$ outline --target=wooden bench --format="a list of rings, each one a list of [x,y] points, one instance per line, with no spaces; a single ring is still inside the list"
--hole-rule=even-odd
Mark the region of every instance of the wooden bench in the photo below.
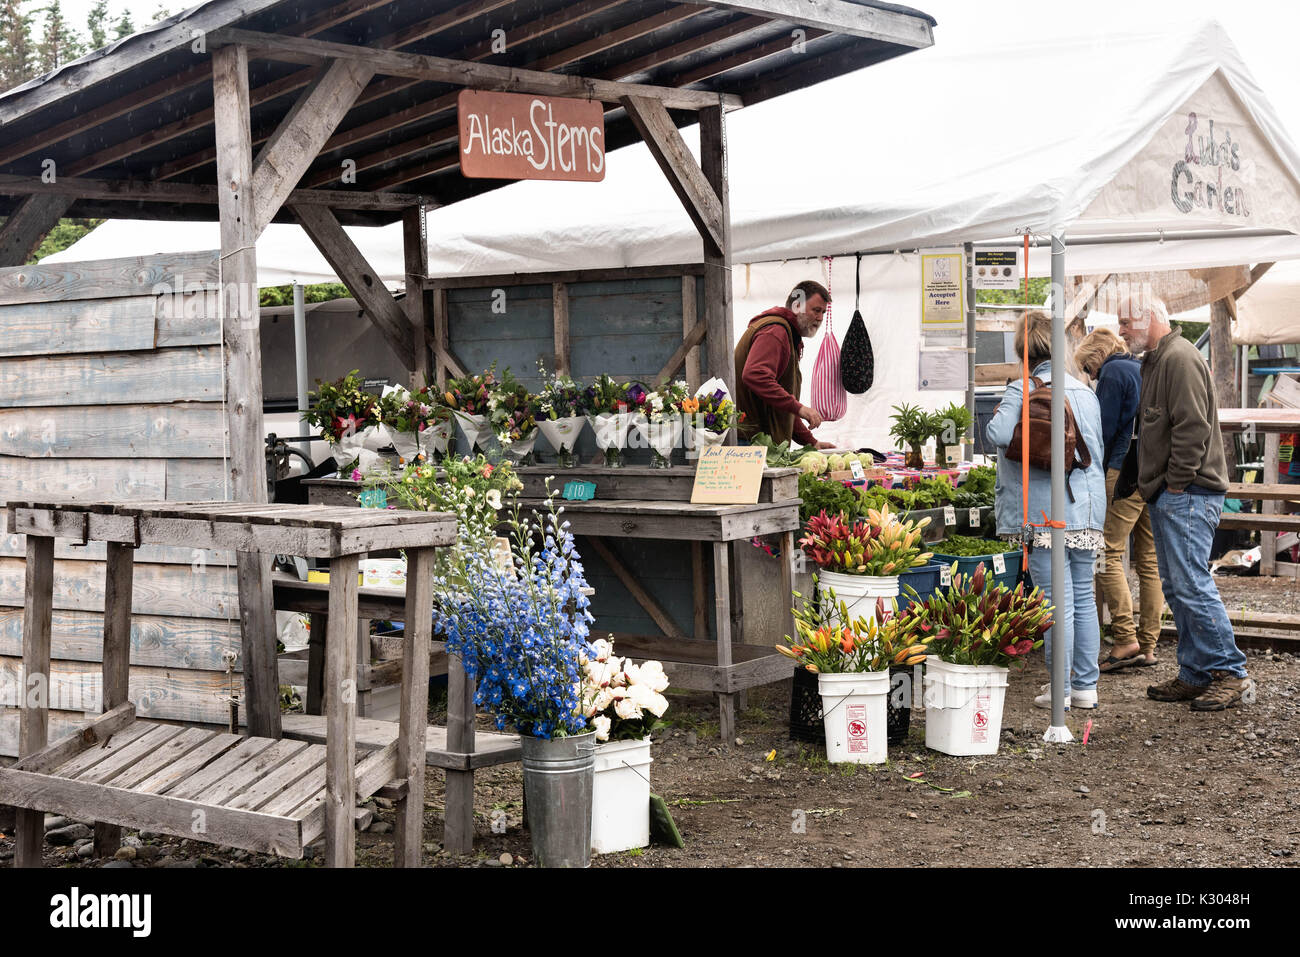
[[[6,513],[8,531],[27,535],[23,665],[29,692],[20,703],[20,759],[14,766],[0,769],[0,804],[17,806],[15,866],[40,866],[45,810],[96,821],[96,846],[101,853],[118,844],[121,826],[148,827],[174,836],[299,858],[307,844],[324,833],[326,864],[351,867],[355,860],[354,809],[357,798],[383,791],[397,800],[396,864],[416,867],[421,861],[428,677],[434,549],[456,541],[455,516],[408,511],[243,503],[150,503],[134,504],[11,502]],[[328,693],[320,743],[229,734],[139,721],[127,696],[134,549],[144,544],[301,555],[329,560],[331,569],[324,671]],[[107,542],[102,677],[105,712],[80,731],[48,743],[50,655],[54,538]],[[407,617],[399,722],[394,737],[358,759],[355,692],[358,555],[385,547],[408,550]],[[260,585],[268,604],[271,599],[268,557]]]

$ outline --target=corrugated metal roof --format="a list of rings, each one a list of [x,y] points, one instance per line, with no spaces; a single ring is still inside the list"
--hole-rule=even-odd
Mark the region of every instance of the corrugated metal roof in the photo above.
[[[478,0],[458,4],[444,0],[210,0],[0,95],[0,174],[39,177],[52,159],[57,175],[109,180],[209,185],[216,179],[209,55],[196,41],[209,31],[227,27],[607,79],[732,94],[754,103],[928,45],[933,17],[886,2],[846,1],[919,31],[922,40],[905,43],[824,30],[757,13],[818,6],[764,0],[750,4],[673,3],[668,0]],[[299,184],[303,187],[347,189],[336,181],[344,159],[357,163],[356,189],[420,193],[443,205],[501,185],[500,181],[465,179],[456,166],[455,106],[445,103],[454,86],[376,75]],[[255,150],[278,125],[317,70],[289,63],[250,58],[251,119]],[[119,199],[80,199],[68,215],[216,219],[216,205],[151,203]],[[639,138],[622,110],[611,105],[606,114],[606,141],[610,150]],[[391,222],[393,212],[339,212],[347,222]],[[504,31],[505,52],[492,52],[494,30]],[[0,215],[10,212],[16,199],[0,195]],[[695,121],[692,113],[674,113],[678,125]],[[795,29],[803,29],[804,49],[793,43]]]

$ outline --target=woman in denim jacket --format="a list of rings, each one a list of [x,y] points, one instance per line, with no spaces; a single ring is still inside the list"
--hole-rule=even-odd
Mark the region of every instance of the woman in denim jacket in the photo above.
[[[1078,379],[1064,375],[1066,398],[1073,412],[1079,436],[1087,444],[1092,463],[1087,469],[1077,468],[1067,474],[1064,596],[1051,596],[1050,528],[1034,528],[1034,546],[1029,556],[1029,570],[1034,584],[1041,586],[1055,608],[1053,626],[1047,637],[1046,648],[1049,671],[1057,645],[1070,663],[1065,707],[1096,708],[1100,633],[1093,587],[1093,570],[1096,553],[1103,547],[1106,498],[1100,406],[1094,393]],[[1019,537],[1023,524],[1022,465],[1007,458],[1006,451],[1022,413],[1022,382],[1018,377],[1007,385],[1003,398],[986,430],[987,439],[998,448],[996,496],[997,531],[1001,535]],[[1051,318],[1041,312],[1030,312],[1019,323],[1014,342],[1022,362],[1027,346],[1031,375],[1051,384]],[[1044,513],[1051,518],[1050,471],[1029,468],[1028,511],[1030,523],[1042,523]],[[1034,705],[1051,708],[1049,685],[1044,686]]]

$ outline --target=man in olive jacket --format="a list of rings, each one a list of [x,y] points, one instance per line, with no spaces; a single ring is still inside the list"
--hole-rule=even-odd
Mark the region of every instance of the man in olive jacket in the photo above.
[[[1228,475],[1210,372],[1199,351],[1172,326],[1163,303],[1143,293],[1122,298],[1119,309],[1119,333],[1134,353],[1143,351],[1138,452],[1138,489],[1148,503],[1161,580],[1177,629],[1178,677],[1148,688],[1148,696],[1159,701],[1190,701],[1192,710],[1214,711],[1237,705],[1252,684],[1221,598],[1209,570],[1210,549],[1228,486]]]

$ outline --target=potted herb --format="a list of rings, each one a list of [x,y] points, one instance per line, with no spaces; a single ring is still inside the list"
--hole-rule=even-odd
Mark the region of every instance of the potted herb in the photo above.
[[[610,853],[649,845],[649,819],[651,746],[650,735],[659,725],[669,703],[662,693],[670,684],[659,661],[645,661],[639,665],[614,655],[612,638],[593,642],[593,653],[582,658],[583,676],[582,692],[583,712],[595,730],[597,740],[592,812],[591,846],[594,853]]]
[[[1014,585],[1020,571],[1023,557],[1023,548],[1021,542],[961,535],[951,535],[945,539],[933,544],[935,559],[947,565],[954,565],[963,574],[969,575],[981,564],[985,565],[992,579],[1009,586]]]
[[[729,395],[724,381],[715,377],[704,384],[693,397],[682,399],[681,404],[688,438],[687,447],[687,458],[697,458],[701,448],[723,444],[730,429],[743,421],[744,416]]]
[[[387,386],[380,400],[380,414],[402,464],[410,464],[420,460],[429,460],[433,454],[445,454],[452,425],[451,412],[443,403],[438,393],[427,385],[414,393],[401,386]]]
[[[489,398],[489,418],[496,437],[503,451],[517,464],[531,464],[533,448],[539,431],[536,419],[536,399],[507,369],[503,375],[501,381]]]
[[[639,412],[634,415],[633,422],[639,436],[651,450],[651,468],[661,469],[670,468],[672,452],[682,440],[683,422],[680,405],[687,397],[686,383],[682,381],[669,381],[661,385],[653,392],[649,393]]]
[[[933,422],[929,413],[918,406],[903,403],[893,407],[894,413],[891,417],[892,424],[889,435],[908,447],[906,462],[907,468],[918,469],[924,468],[923,446],[933,433]]]
[[[489,418],[491,396],[498,386],[494,362],[491,368],[480,374],[451,379],[447,381],[443,398],[469,439],[471,453],[481,446],[491,433]]]
[[[300,418],[309,425],[315,427],[330,446],[340,475],[347,475],[355,469],[364,473],[370,471],[377,461],[377,450],[389,442],[387,434],[383,429],[379,400],[365,389],[356,369],[345,376],[329,384],[317,379],[317,390],[311,394],[311,406]]]
[[[998,750],[1008,671],[1011,666],[1023,666],[1029,653],[1042,645],[1043,636],[1052,624],[1052,610],[1040,588],[1026,592],[1022,582],[1013,589],[1001,584],[990,586],[982,563],[969,575],[954,571],[950,590],[935,593],[908,608],[903,617],[915,620],[922,634],[933,636],[925,674],[926,743],[928,748],[955,755],[993,754]]]
[[[778,652],[795,660],[805,670],[817,675],[826,740],[827,760],[831,763],[881,763],[887,758],[888,710],[891,666],[903,667],[923,662],[931,638],[923,636],[919,620],[887,611],[882,597],[877,599],[874,618],[851,617],[850,607],[829,590],[829,601],[815,602],[803,600],[793,610],[797,635],[788,646],[776,645]]]
[[[606,374],[602,374],[585,390],[584,397],[589,421],[595,434],[597,444],[604,454],[606,468],[619,468],[623,467],[623,454],[635,408],[641,404],[635,400],[645,395],[645,389],[638,384],[618,383]]]
[[[961,459],[961,448],[973,423],[971,411],[964,404],[950,403],[948,406],[935,412],[931,418],[936,447],[936,464],[940,466],[957,464]]]
[[[842,515],[827,515],[824,511],[808,520],[800,545],[820,569],[820,581],[847,598],[849,613],[871,614],[878,598],[895,598],[899,593],[898,576],[908,568],[927,564],[931,554],[922,551],[922,530],[928,523],[928,518],[916,523],[900,521],[886,506],[879,510],[868,510],[866,520],[851,520]]]
[[[558,465],[562,468],[573,468],[575,459],[574,453],[583,428],[586,423],[586,408],[584,390],[570,376],[557,374],[548,377],[544,364],[539,360],[538,368],[542,386],[536,398],[536,418],[542,434],[555,451]]]

